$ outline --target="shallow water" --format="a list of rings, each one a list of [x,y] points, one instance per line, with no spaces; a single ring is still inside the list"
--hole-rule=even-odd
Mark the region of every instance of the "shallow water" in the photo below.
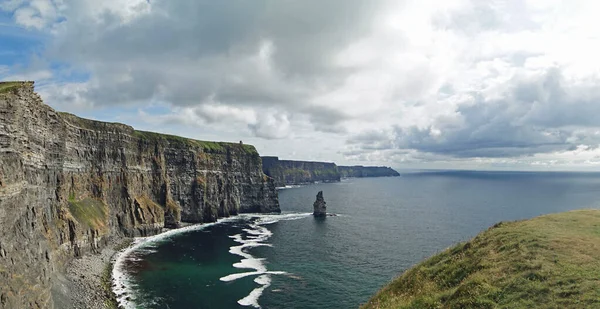
[[[128,306],[132,308],[340,308],[354,308],[363,303],[384,284],[415,263],[459,241],[466,240],[498,221],[528,218],[542,214],[581,208],[600,208],[600,173],[439,172],[406,174],[396,178],[351,179],[338,183],[327,183],[278,191],[283,215],[247,215],[225,220],[217,224],[188,228],[186,233],[179,231],[147,240],[131,250],[122,264],[115,269],[127,293],[122,299],[129,298]],[[318,190],[323,190],[329,211],[340,215],[317,220],[309,215]]]

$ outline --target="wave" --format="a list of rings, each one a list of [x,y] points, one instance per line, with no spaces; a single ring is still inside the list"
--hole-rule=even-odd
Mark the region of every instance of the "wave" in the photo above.
[[[184,233],[201,230],[214,225],[239,220],[239,216],[232,217],[219,219],[217,222],[192,225],[177,229],[170,230],[153,236],[145,237],[136,237],[130,246],[117,253],[113,261],[114,265],[112,271],[112,277],[113,291],[116,296],[119,306],[126,309],[132,309],[136,308],[135,302],[137,299],[134,291],[137,286],[126,272],[126,263],[129,262],[141,261],[146,254],[154,252],[156,245],[161,241],[167,240],[174,236]]]
[[[131,245],[117,253],[113,261],[112,277],[113,291],[116,296],[119,306],[126,309],[133,309],[140,305],[138,297],[135,292],[137,286],[127,272],[126,267],[127,262],[143,261],[145,255],[155,252],[158,244],[177,235],[189,232],[202,230],[208,227],[219,224],[241,220],[254,220],[247,229],[242,230],[248,235],[244,238],[240,233],[229,237],[241,245],[231,247],[229,252],[244,258],[239,262],[232,265],[237,269],[252,269],[253,271],[233,274],[220,278],[221,281],[231,281],[250,276],[259,276],[253,281],[261,286],[255,289],[247,296],[237,301],[240,305],[260,308],[257,301],[263,292],[271,283],[271,275],[283,275],[288,273],[281,271],[267,271],[263,258],[256,258],[243,250],[248,248],[273,245],[264,242],[272,236],[272,232],[263,226],[280,221],[295,220],[305,218],[313,213],[284,213],[282,214],[244,214],[220,219],[216,222],[193,225],[171,230],[152,236],[135,238]],[[153,301],[144,298],[144,302]]]
[[[286,189],[299,188],[305,186],[303,185],[285,185],[287,186],[280,187],[276,187],[277,190],[282,190]]]
[[[305,218],[311,215],[311,213],[290,213],[276,215],[264,214],[245,214],[240,216],[254,220],[249,224],[249,228],[243,230],[247,235],[238,234],[230,236],[234,241],[240,245],[230,247],[229,253],[240,256],[243,258],[240,262],[234,263],[233,267],[240,269],[253,269],[254,271],[231,274],[220,278],[221,281],[227,282],[250,276],[258,276],[253,281],[261,286],[251,291],[249,295],[239,300],[237,303],[243,306],[251,306],[257,308],[261,308],[258,301],[264,290],[271,285],[271,275],[290,275],[284,271],[269,271],[266,266],[264,258],[256,258],[243,249],[264,246],[273,246],[265,242],[272,236],[272,232],[265,226],[279,221],[294,220]]]
[[[253,219],[257,220],[258,225],[266,225],[274,223],[281,221],[296,220],[305,218],[313,214],[308,212],[306,213],[293,213],[271,214],[241,214],[240,217],[244,218]]]

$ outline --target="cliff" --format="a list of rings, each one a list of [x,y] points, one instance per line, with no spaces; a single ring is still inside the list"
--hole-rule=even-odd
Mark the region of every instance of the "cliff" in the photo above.
[[[401,176],[398,172],[389,167],[377,166],[379,167],[361,166],[338,166],[338,170],[342,178],[355,177],[359,178],[366,177],[390,177]]]
[[[277,157],[262,157],[263,171],[265,174],[273,178],[278,186],[312,183],[317,182],[327,182],[340,181],[340,174],[335,163],[301,161],[281,160]]]
[[[333,182],[340,181],[341,178],[360,177],[374,177],[399,176],[401,175],[390,167],[351,166],[338,166],[334,163],[305,161],[281,160],[277,157],[269,156],[264,156],[262,159],[263,172],[274,179],[278,187],[282,187],[286,185],[294,185],[321,182]]]
[[[600,308],[600,233],[600,210],[583,210],[543,216],[519,222],[501,222],[468,242],[460,244],[432,257],[407,271],[384,288],[362,308],[551,308]]]
[[[205,142],[173,136],[135,130],[127,125],[87,120],[69,114],[57,112],[45,104],[35,92],[33,82],[0,83],[0,308],[53,308],[51,290],[53,273],[62,269],[67,261],[88,251],[97,251],[110,237],[149,235],[159,233],[163,227],[177,227],[181,222],[200,223],[243,212],[279,212],[279,207],[274,181],[262,173],[261,159],[254,146],[230,143]]]

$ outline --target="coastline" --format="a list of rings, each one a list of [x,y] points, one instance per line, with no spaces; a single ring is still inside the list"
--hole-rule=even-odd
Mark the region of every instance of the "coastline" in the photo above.
[[[64,272],[56,274],[52,291],[55,308],[79,308],[94,309],[119,308],[111,285],[112,281],[111,276],[114,261],[120,251],[129,246],[132,240],[131,238],[113,238],[99,253],[88,253],[79,258],[75,258],[67,264]]]
[[[149,244],[154,242],[163,240],[180,234],[204,229],[208,227],[228,222],[232,222],[244,218],[256,217],[264,220],[261,224],[270,224],[282,220],[293,220],[309,216],[312,213],[291,213],[287,214],[275,213],[245,213],[227,217],[221,218],[214,222],[188,224],[179,228],[171,229],[166,228],[160,233],[152,236],[142,237],[138,237],[131,239],[126,245],[115,251],[110,261],[110,280],[109,285],[110,295],[114,301],[114,306],[107,308],[135,308],[135,304],[136,296],[128,282],[128,277],[125,266],[127,257],[136,250],[142,249]],[[258,295],[258,290],[262,289],[266,286],[270,285],[270,281],[264,278],[258,281],[253,281],[263,286],[255,289],[252,295]],[[266,269],[263,271],[265,275],[278,274],[283,274],[283,272],[273,271],[267,271]],[[250,242],[255,243],[266,239],[262,238],[258,239],[244,240],[244,242]],[[246,302],[251,299],[247,297],[243,299]],[[244,254],[243,258],[249,258],[249,255]],[[247,245],[242,244],[241,246],[233,246],[239,248]],[[236,263],[241,265],[243,261]],[[253,260],[256,258],[252,257],[249,259]],[[256,271],[262,270],[262,267]],[[251,305],[256,303],[252,301]],[[234,265],[235,268],[240,268]]]
[[[114,284],[123,283],[114,279],[116,261],[128,251],[149,240],[156,239],[193,229],[201,228],[237,217],[237,216],[222,218],[212,223],[186,224],[179,228],[173,229],[164,228],[162,232],[153,236],[141,237],[136,242],[136,238],[114,237],[97,253],[92,252],[86,253],[81,257],[75,258],[65,265],[64,271],[54,274],[52,290],[54,308],[75,309],[119,309],[124,308],[122,302],[127,302],[130,296],[125,290],[119,291],[121,295],[117,295]],[[119,303],[118,296],[122,298]]]

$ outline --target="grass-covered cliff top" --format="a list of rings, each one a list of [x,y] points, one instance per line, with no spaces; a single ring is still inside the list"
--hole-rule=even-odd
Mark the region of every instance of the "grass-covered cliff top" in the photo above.
[[[217,142],[196,140],[178,136],[142,131],[136,131],[130,126],[124,124],[105,122],[82,118],[66,112],[58,112],[63,119],[72,125],[89,130],[102,131],[110,131],[121,130],[141,139],[145,139],[152,142],[164,142],[176,145],[184,145],[201,148],[205,151],[211,153],[224,153],[229,149],[239,150],[245,153],[258,156],[258,153],[254,146],[238,143]],[[27,91],[34,92],[34,81],[0,81],[0,94],[11,93],[15,93],[18,89],[26,87]]]
[[[146,140],[150,142],[168,142],[169,144],[180,145],[187,145],[193,147],[200,147],[205,151],[211,153],[225,153],[227,148],[227,147],[240,149],[246,153],[259,155],[254,146],[245,144],[221,142],[203,141],[172,135],[158,133],[145,131],[135,130],[126,124],[105,122],[82,118],[72,114],[64,112],[59,112],[60,115],[71,124],[75,126],[91,130],[102,131],[112,130],[114,129],[132,132],[132,135],[138,138]]]
[[[64,120],[66,120],[72,125],[82,128],[91,130],[102,131],[106,131],[112,129],[129,130],[133,130],[132,127],[121,123],[111,122],[106,122],[89,119],[79,117],[79,116],[66,112],[58,112]]]
[[[151,141],[164,141],[173,144],[185,144],[190,146],[202,148],[205,151],[211,153],[225,153],[228,148],[237,148],[249,154],[254,154],[258,155],[258,153],[254,146],[245,144],[237,143],[218,142],[197,140],[173,135],[144,131],[134,130],[134,136]]]
[[[381,290],[362,308],[575,308],[600,308],[600,210],[581,210],[543,216],[524,221],[500,223],[480,234],[470,241],[460,244],[432,257],[410,269]]]
[[[21,81],[4,81],[0,82],[0,94],[6,93],[10,93],[21,87],[25,85],[29,85],[29,86],[33,85],[33,82]]]

